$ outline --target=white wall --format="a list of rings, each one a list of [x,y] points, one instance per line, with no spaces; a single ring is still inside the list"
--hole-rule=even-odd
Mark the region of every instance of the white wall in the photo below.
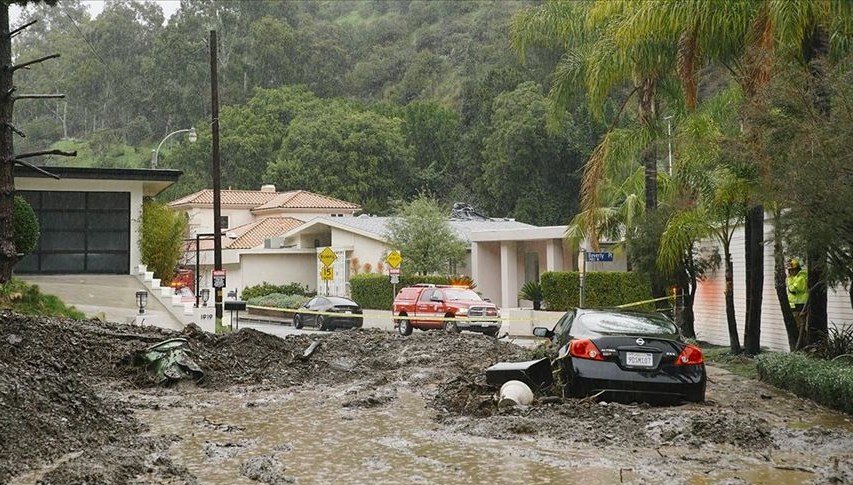
[[[203,233],[212,233],[214,224],[213,217],[213,208],[191,208],[186,210],[189,220],[189,233],[194,234],[198,232]],[[249,208],[243,209],[223,209],[220,215],[229,217],[229,227],[224,229],[232,228],[253,222],[255,219]]]
[[[260,253],[244,253],[241,258],[242,288],[267,282],[274,284],[283,284],[295,282],[308,286],[311,291],[316,290],[316,256],[311,254],[266,254]]]
[[[60,180],[44,178],[17,177],[15,180],[16,190],[49,191],[73,191],[96,192],[130,192],[130,263],[129,274],[133,274],[134,269],[140,264],[139,235],[140,227],[140,218],[142,209],[144,181],[110,180],[74,179],[64,178]]]
[[[720,345],[728,345],[729,341],[725,311],[724,288],[725,290],[724,266],[719,269],[704,281],[700,282],[694,305],[696,338]],[[771,221],[766,221],[764,227],[764,282],[761,324],[761,345],[773,350],[788,351],[787,336],[774,286],[773,227]],[[745,320],[745,277],[744,234],[741,226],[734,234],[731,247],[734,273],[733,287],[739,338],[742,345]],[[830,323],[853,322],[853,314],[848,293],[842,288],[835,288],[828,293],[828,316]],[[718,247],[722,258],[722,247],[706,240],[703,245]]]

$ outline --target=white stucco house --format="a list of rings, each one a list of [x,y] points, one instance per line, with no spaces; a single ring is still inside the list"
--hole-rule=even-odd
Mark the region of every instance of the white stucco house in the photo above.
[[[182,173],[177,170],[108,168],[54,167],[44,166],[45,170],[60,177],[59,181],[26,167],[15,167],[14,174],[16,192],[30,203],[40,223],[40,240],[35,251],[21,260],[15,267],[15,274],[131,274],[131,268],[135,269],[140,262],[139,237],[139,221],[144,198],[155,196],[176,182]]]

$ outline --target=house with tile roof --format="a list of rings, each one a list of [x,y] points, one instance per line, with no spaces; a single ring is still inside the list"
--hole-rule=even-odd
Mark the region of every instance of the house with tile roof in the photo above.
[[[245,287],[266,282],[278,284],[298,282],[312,290],[335,295],[349,295],[349,279],[360,272],[387,273],[384,261],[389,249],[387,238],[390,217],[355,214],[361,208],[356,204],[305,191],[275,192],[274,188],[266,187],[260,191],[222,191],[222,214],[230,219],[222,222],[226,235],[222,238],[223,266],[227,273],[227,289],[239,292]],[[449,219],[450,227],[470,246],[466,259],[457,270],[458,274],[472,277],[482,293],[501,306],[519,306],[518,291],[525,281],[538,279],[542,272],[576,269],[576,250],[563,241],[566,226],[539,227],[509,219],[488,217],[456,206]],[[204,190],[170,203],[173,208],[186,211],[190,218],[191,234],[212,232],[212,191]],[[209,285],[213,261],[213,240],[201,240],[199,246],[201,280]],[[321,279],[318,253],[328,246],[338,255],[333,265],[334,279],[327,284]],[[194,266],[195,240],[187,243],[187,265]]]

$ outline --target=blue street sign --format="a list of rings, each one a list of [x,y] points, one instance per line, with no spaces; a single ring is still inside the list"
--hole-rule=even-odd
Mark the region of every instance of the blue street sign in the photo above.
[[[587,252],[587,262],[613,262],[613,252]]]

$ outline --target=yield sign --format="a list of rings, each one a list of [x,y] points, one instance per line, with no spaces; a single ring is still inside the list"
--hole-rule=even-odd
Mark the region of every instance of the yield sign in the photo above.
[[[400,252],[397,250],[393,250],[387,255],[386,261],[391,268],[395,269],[399,268],[401,264],[403,259]]]
[[[326,247],[318,254],[318,258],[325,267],[329,267],[336,261],[337,257],[336,253],[330,247]]]

